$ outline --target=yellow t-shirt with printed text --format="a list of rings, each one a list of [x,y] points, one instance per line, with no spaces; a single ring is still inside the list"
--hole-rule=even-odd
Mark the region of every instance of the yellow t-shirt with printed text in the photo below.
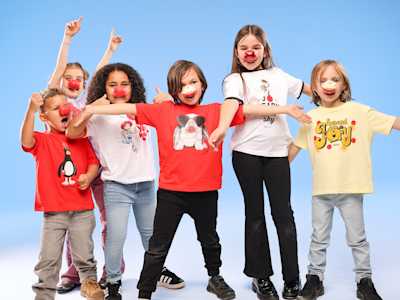
[[[365,105],[351,101],[332,108],[321,107],[311,110],[308,114],[312,119],[312,123],[303,125],[300,129],[294,143],[298,147],[309,150],[313,173],[313,195],[352,193],[373,193],[373,187],[371,157],[371,142],[375,133],[389,134],[396,118],[377,111]]]

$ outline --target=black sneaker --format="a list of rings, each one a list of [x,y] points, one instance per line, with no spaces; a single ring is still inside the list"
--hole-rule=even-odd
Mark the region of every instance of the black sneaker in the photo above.
[[[109,281],[106,285],[105,294],[105,299],[108,300],[122,300],[122,297],[120,293],[121,281],[122,280],[118,280],[117,283],[109,283]]]
[[[212,293],[216,295],[219,299],[226,300],[234,299],[236,295],[235,294],[234,290],[227,284],[221,275],[216,275],[214,276],[213,276],[209,279],[207,287],[207,291]]]
[[[285,282],[282,294],[282,297],[285,299],[297,299],[298,294],[301,289],[301,285],[300,280],[299,281],[298,279],[288,283]]]
[[[362,278],[358,284],[357,285],[357,298],[363,300],[382,300],[382,299],[377,292],[371,279],[372,278]]]
[[[99,285],[102,289],[106,289],[107,285],[107,283],[106,276],[102,276],[98,283]]]
[[[324,294],[324,290],[323,283],[319,278],[317,275],[313,275],[310,274],[306,275],[306,282],[303,288],[299,293],[298,300],[313,300],[317,299],[317,297],[321,296]]]
[[[261,300],[279,300],[279,297],[275,288],[273,284],[270,280],[269,278],[263,279],[258,279],[254,278],[252,282],[252,289],[257,295],[257,297]]]
[[[179,289],[184,287],[185,283],[183,279],[182,279],[174,273],[169,270],[165,267],[163,267],[161,275],[158,282],[158,286],[161,286],[170,289]]]

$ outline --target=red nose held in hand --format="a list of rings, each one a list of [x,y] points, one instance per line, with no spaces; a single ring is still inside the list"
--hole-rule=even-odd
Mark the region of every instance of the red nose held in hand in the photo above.
[[[59,115],[63,117],[65,116],[69,116],[71,113],[72,111],[72,114],[76,114],[80,113],[80,110],[75,107],[70,103],[66,103],[59,107]]]
[[[71,91],[75,91],[76,89],[76,91],[80,89],[80,81],[78,80],[69,80],[68,83],[68,89],[73,90]]]
[[[124,88],[123,88],[118,87],[113,90],[113,96],[116,98],[122,98],[126,96],[127,94]]]

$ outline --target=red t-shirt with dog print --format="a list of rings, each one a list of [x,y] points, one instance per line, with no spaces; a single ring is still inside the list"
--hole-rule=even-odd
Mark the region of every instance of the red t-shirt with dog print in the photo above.
[[[196,192],[217,190],[221,188],[222,172],[222,145],[220,145],[218,151],[213,150],[209,145],[207,140],[209,135],[217,128],[219,122],[220,110],[221,104],[217,103],[211,104],[190,106],[183,104],[175,104],[171,102],[166,102],[159,104],[136,104],[136,119],[139,124],[146,124],[155,128],[157,132],[160,168],[159,187],[168,190],[188,192]],[[244,118],[242,106],[240,106],[231,124],[233,126],[244,123]]]
[[[35,211],[53,212],[72,211],[90,210],[94,208],[90,187],[85,190],[80,190],[77,182],[80,175],[86,173],[89,165],[99,163],[94,152],[87,138],[75,139],[69,139],[62,133],[50,133],[34,132],[35,144],[32,148],[22,147],[24,151],[29,152],[34,156],[36,163],[36,180]]]

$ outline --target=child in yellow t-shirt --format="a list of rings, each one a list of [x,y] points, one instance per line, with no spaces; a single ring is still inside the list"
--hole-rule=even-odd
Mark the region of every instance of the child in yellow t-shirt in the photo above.
[[[347,243],[352,248],[357,284],[357,297],[361,299],[381,299],[374,287],[371,276],[369,245],[366,238],[363,215],[363,194],[373,192],[370,147],[374,133],[389,134],[392,128],[400,130],[400,119],[379,112],[365,105],[351,101],[351,92],[349,80],[342,65],[332,60],[323,60],[313,68],[311,79],[312,99],[317,107],[308,113],[312,119],[312,123],[304,125],[300,130],[295,142],[289,148],[289,161],[293,160],[301,149],[308,149],[312,163],[313,175],[312,222],[313,230],[309,254],[309,262],[307,280],[298,298],[303,300],[314,299],[324,294],[323,277],[326,265],[326,251],[329,244],[334,208],[338,208],[345,224]]]

